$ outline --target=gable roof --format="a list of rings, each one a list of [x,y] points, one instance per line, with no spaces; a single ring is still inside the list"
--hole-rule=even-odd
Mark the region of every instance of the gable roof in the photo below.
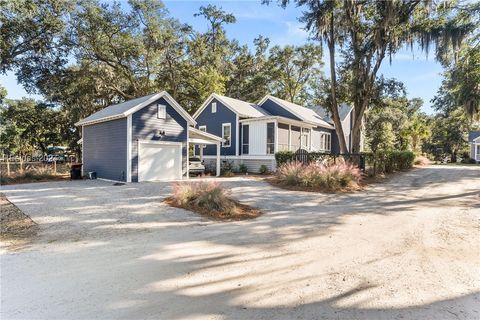
[[[302,120],[308,122],[327,128],[333,129],[333,126],[325,121],[322,117],[313,110],[293,103],[270,95],[266,95],[259,103],[260,107],[265,101],[270,100],[274,102],[282,107]]]
[[[97,112],[75,123],[76,126],[80,126],[114,120],[126,117],[135,112],[161,98],[163,98],[170,103],[173,108],[189,123],[195,125],[196,123],[194,119],[165,91],[149,95],[131,100],[121,103],[108,106]]]
[[[196,119],[203,111],[213,99],[216,99],[223,104],[233,112],[241,117],[252,118],[264,116],[269,115],[267,112],[255,104],[232,98],[224,96],[214,93],[212,93],[205,101],[199,109],[195,113],[192,117]]]
[[[471,131],[470,133],[469,131],[468,142],[473,142],[479,138],[480,138],[480,131]]]
[[[348,116],[353,109],[353,107],[344,103],[338,105],[340,120],[343,121]],[[328,112],[324,107],[320,106],[315,106],[311,108],[318,114],[326,121],[333,124],[333,120],[330,116]]]

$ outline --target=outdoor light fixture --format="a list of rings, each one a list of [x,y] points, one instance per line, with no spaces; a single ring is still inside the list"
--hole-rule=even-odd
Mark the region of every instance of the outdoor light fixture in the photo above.
[[[155,136],[155,137],[160,138],[164,136],[165,136],[165,131],[163,130],[157,130]]]

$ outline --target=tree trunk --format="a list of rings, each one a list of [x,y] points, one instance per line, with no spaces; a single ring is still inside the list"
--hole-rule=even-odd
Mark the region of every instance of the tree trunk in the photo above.
[[[340,153],[346,153],[348,152],[342,125],[341,126],[341,121],[339,116],[337,99],[336,94],[337,80],[336,82],[335,50],[334,27],[334,16],[332,11],[330,26],[330,39],[326,42],[328,42],[329,52],[330,70],[331,78],[331,97],[332,103],[331,108],[332,118],[334,122],[335,128],[336,133],[338,138],[340,149]]]

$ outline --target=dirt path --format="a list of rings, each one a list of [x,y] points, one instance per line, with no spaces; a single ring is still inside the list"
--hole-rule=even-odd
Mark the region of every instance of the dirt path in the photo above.
[[[397,319],[480,319],[480,167],[432,166],[399,175],[388,182],[351,195],[321,195],[276,189],[263,182],[236,178],[224,181],[238,199],[266,211],[264,215],[252,221],[225,223],[209,222],[185,211],[163,206],[160,200],[169,194],[169,186],[162,184],[137,184],[119,188],[100,182],[39,184],[35,186],[18,186],[4,191],[13,202],[40,224],[39,240],[27,250],[1,255],[1,319],[94,319]]]

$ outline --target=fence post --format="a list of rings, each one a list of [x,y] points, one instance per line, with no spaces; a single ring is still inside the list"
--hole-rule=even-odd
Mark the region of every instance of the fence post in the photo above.
[[[54,174],[57,174],[57,162],[58,161],[54,160]]]
[[[10,164],[8,156],[7,158],[7,163],[6,161],[7,167],[7,176],[10,176]]]

